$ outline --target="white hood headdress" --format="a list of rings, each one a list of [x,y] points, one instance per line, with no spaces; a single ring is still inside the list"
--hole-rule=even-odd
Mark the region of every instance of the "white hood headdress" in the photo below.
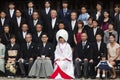
[[[63,39],[66,41],[68,41],[68,32],[66,30],[62,29],[58,31],[56,35],[56,40],[59,41],[59,37],[65,38]]]

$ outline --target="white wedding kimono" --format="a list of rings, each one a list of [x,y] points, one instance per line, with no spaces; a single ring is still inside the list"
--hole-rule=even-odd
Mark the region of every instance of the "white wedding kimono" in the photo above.
[[[70,46],[66,41],[65,43],[61,44],[63,43],[58,43],[57,47],[56,45],[55,56],[55,60],[54,65],[55,66],[54,69],[55,67],[54,72],[51,77],[51,78],[58,79],[73,79],[74,77],[74,70],[72,58],[72,50]],[[57,59],[60,59],[60,61],[57,61]],[[65,59],[64,61],[62,60]]]

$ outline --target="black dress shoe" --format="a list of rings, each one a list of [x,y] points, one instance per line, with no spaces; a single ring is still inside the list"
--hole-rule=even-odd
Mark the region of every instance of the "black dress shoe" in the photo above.
[[[96,79],[96,77],[94,76],[89,77],[92,79]]]

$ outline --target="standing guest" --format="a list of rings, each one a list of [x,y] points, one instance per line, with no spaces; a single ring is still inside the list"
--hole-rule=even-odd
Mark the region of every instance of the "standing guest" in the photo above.
[[[109,37],[109,41],[110,41],[107,45],[108,53],[107,57],[108,55],[108,59],[110,63],[113,67],[111,73],[111,78],[115,79],[116,78],[116,74],[114,65],[116,64],[115,61],[118,60],[119,55],[120,51],[120,46],[115,40],[115,35],[111,34]]]
[[[38,44],[38,48],[37,46],[38,51],[36,57],[36,59],[29,73],[29,76],[42,77],[43,78],[44,77],[45,78],[50,76],[53,72],[53,68],[52,64],[53,56],[54,53],[52,44],[48,42],[48,38],[47,34],[42,34],[41,41],[42,39],[42,43]]]
[[[56,10],[51,10],[51,16],[49,17],[51,17],[47,24],[47,31],[49,38],[49,40],[52,44],[53,42],[53,38],[55,34],[55,33],[58,29],[58,25],[60,20],[58,19],[57,15],[58,15]]]
[[[13,34],[17,34],[21,29],[22,24],[25,23],[26,23],[25,17],[24,19],[22,16],[22,12],[20,10],[16,10],[15,15],[15,16],[12,20],[11,25],[12,23],[12,30]]]
[[[15,75],[17,70],[16,63],[20,55],[20,47],[17,43],[16,45],[16,40],[15,36],[11,36],[10,38],[10,42],[6,47],[6,57],[5,55],[6,63],[5,67],[6,69],[6,73],[9,79],[10,78],[14,78]]]
[[[14,2],[10,2],[8,6],[8,8],[6,12],[7,16],[7,18],[11,19],[10,20],[14,18],[15,16],[15,11],[16,11]]]
[[[5,45],[1,43],[1,36],[0,38],[0,74],[3,75],[1,74],[5,73],[5,66],[4,68],[5,62],[5,58],[4,60],[5,54],[5,49],[6,51]]]
[[[55,57],[54,62],[55,60],[54,64],[55,68],[54,66],[54,72],[51,76],[50,78],[55,79],[73,79],[74,77],[74,71],[72,57],[72,49],[68,43],[67,42],[68,38],[68,34],[66,30],[61,29],[61,30],[58,31],[56,35],[56,38],[58,42],[56,48],[55,53]]]
[[[97,34],[101,34],[103,38],[104,34],[103,30],[100,29],[98,25],[98,21],[97,20],[93,20],[93,28],[91,28],[89,34],[88,35],[88,39],[91,43],[96,42],[96,38],[95,38]]]
[[[114,30],[114,25],[110,23],[108,26],[108,28],[105,32],[104,30],[104,43],[108,44],[109,42],[109,36],[112,34],[116,35],[115,36],[115,41],[119,40],[118,39],[118,35],[117,31]]]
[[[93,19],[94,18],[90,17],[88,19],[88,25],[85,25],[84,28],[88,34],[88,32],[89,32],[92,27],[93,29]]]
[[[25,37],[26,43],[24,44],[22,44],[21,49],[21,53],[22,53],[18,61],[18,62],[20,69],[22,78],[23,76],[24,78],[27,74],[28,75],[29,72],[33,64],[34,60],[36,56],[36,47],[35,43],[32,42],[32,35],[28,33]]]
[[[27,20],[31,19],[32,17],[33,12],[36,11],[36,7],[35,9],[34,4],[32,1],[29,1],[27,5],[27,9],[24,10],[24,17],[28,19]]]
[[[102,40],[102,35],[101,34],[97,34],[96,37],[96,43],[95,41],[92,45],[93,49],[93,56],[94,54],[93,58],[93,62],[90,66],[90,76],[93,78],[95,78],[95,74],[96,76],[95,71],[95,66],[100,62],[102,55],[107,55],[107,49],[106,45]]]
[[[35,27],[37,24],[42,24],[42,21],[40,20],[39,13],[36,11],[34,11],[32,17],[32,19],[30,20],[28,20],[29,29],[32,34],[34,34],[36,32]]]
[[[120,5],[118,4],[116,4],[114,8],[114,15],[113,13],[114,19],[115,29],[118,33],[118,41],[120,44]]]
[[[51,9],[52,11],[51,7],[51,3],[50,0],[45,0],[44,7],[44,9],[42,9],[40,15],[41,15],[41,19],[43,22],[44,29],[42,30],[45,32],[47,32],[47,24],[46,26],[47,22],[50,20],[51,14]]]
[[[112,23],[113,22],[110,16],[110,15],[109,11],[105,10],[104,13],[104,17],[102,21],[103,21],[101,24],[101,29],[104,31],[108,29],[108,28],[109,23]]]
[[[44,33],[42,29],[43,29],[43,26],[41,24],[37,24],[36,27],[36,31],[33,35],[33,40],[31,40],[37,44],[42,42],[41,39],[43,33]]]
[[[88,38],[86,33],[82,33],[81,37],[81,41],[77,46],[75,52],[75,76],[78,78],[82,77],[82,72],[81,68],[83,65],[83,71],[84,73],[83,74],[85,78],[88,78],[88,72],[89,62],[91,62],[92,64],[93,60],[93,56],[91,43],[88,41],[87,42],[87,38]]]
[[[2,43],[7,46],[10,42],[10,35],[11,37],[10,29],[8,25],[5,25],[4,28],[4,30],[2,34],[1,35]]]
[[[80,42],[81,42],[81,35],[84,30],[84,26],[83,28],[84,24],[82,21],[78,21],[77,24],[77,29],[74,35],[74,41],[76,45]]]
[[[1,11],[0,14],[0,34],[3,33],[3,27],[6,25],[10,25],[10,20],[6,18],[6,13],[3,11]]]
[[[76,47],[75,46],[74,38],[74,34],[77,29],[77,14],[74,10],[72,13],[71,11],[71,20],[68,25],[68,27],[69,35],[72,35],[68,37],[70,38],[71,43],[70,43],[72,48]]]
[[[70,23],[70,18],[71,10],[68,9],[68,2],[67,1],[63,1],[62,4],[62,9],[59,10],[58,14],[58,18],[64,22],[65,23],[65,27],[69,21]]]
[[[22,23],[21,29],[17,34],[17,38],[16,36],[17,40],[17,43],[19,43],[21,47],[21,43],[22,44],[26,43],[25,38],[25,37],[29,32],[28,25],[24,23],[23,25]]]
[[[82,6],[81,9],[81,13],[78,18],[78,22],[79,20],[83,21],[84,25],[87,25],[88,23],[88,18],[91,16],[87,13],[87,9],[86,6]]]
[[[96,7],[96,11],[95,9],[94,13],[90,13],[92,14],[94,19],[98,20],[98,22],[99,26],[102,22],[103,16],[103,6],[102,8],[103,4],[101,2],[97,2]]]

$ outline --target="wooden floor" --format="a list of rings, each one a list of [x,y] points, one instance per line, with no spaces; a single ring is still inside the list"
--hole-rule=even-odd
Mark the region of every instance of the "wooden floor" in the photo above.
[[[54,80],[52,79],[43,79],[33,78],[35,79],[31,78],[20,78],[18,77],[13,79],[9,79],[5,77],[0,77],[0,80]],[[116,78],[118,79],[93,79],[96,80],[120,80],[120,78]],[[75,80],[94,80],[92,79],[86,79],[83,78],[79,79],[72,79]],[[58,79],[57,78],[57,80],[58,80]],[[59,80],[60,80],[60,79],[59,78]]]

